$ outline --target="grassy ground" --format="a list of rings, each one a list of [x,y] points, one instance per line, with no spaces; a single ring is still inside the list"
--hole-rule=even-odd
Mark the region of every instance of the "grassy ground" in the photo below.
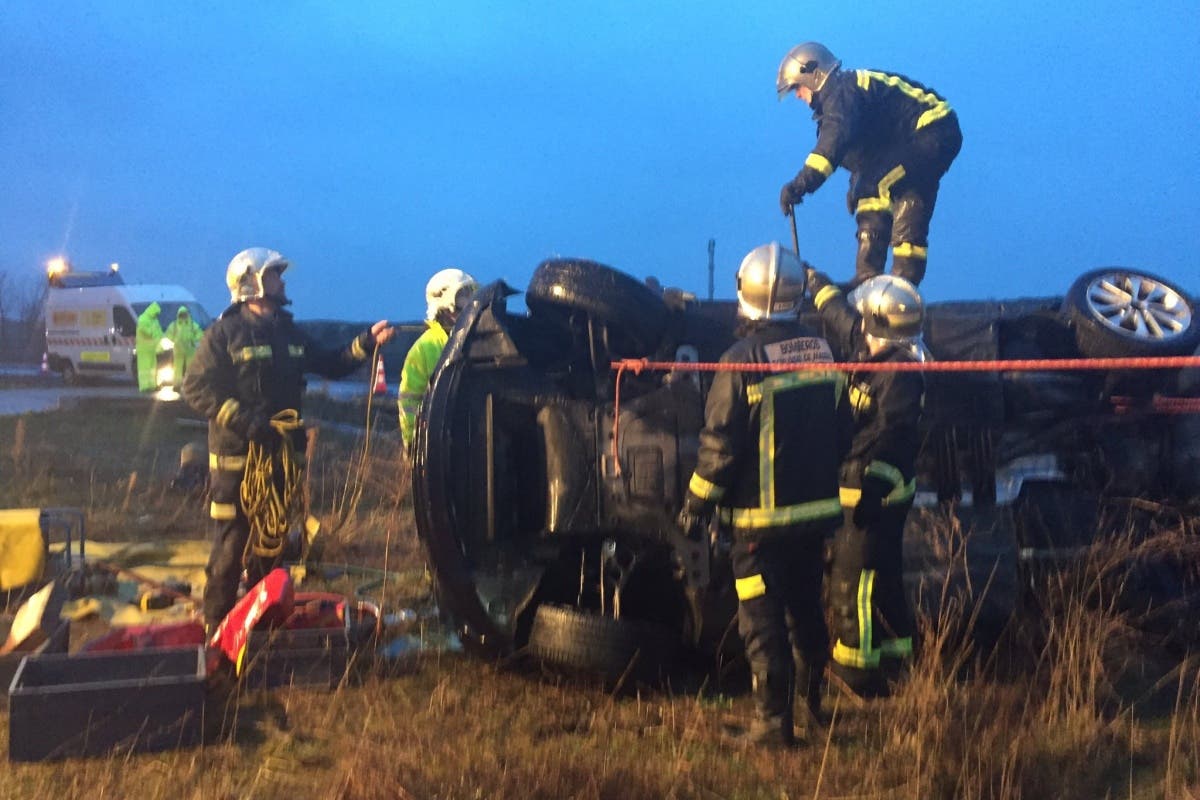
[[[1140,578],[1131,565],[1153,563],[1164,552],[1196,565],[1196,516],[1167,509],[1142,510],[1154,518],[1139,528],[1147,532],[1098,549],[1069,570],[1025,575],[1029,594],[996,649],[984,655],[966,648],[948,632],[961,629],[960,619],[924,620],[920,659],[894,698],[864,706],[832,692],[825,701],[835,718],[828,730],[810,732],[805,746],[789,752],[738,752],[721,742],[722,723],[749,715],[748,697],[695,687],[613,694],[597,683],[558,675],[520,658],[497,664],[430,648],[397,663],[363,657],[343,685],[331,693],[308,690],[213,694],[207,712],[208,746],[173,752],[9,767],[0,771],[0,797],[287,798],[799,798],[1200,798],[1200,690],[1195,631],[1179,609],[1139,607],[1123,589]],[[68,412],[0,419],[0,507],[55,505],[84,507],[92,537],[117,540],[205,535],[201,501],[168,490],[182,444],[204,437],[177,408],[142,402],[97,406],[86,416]],[[336,529],[329,560],[398,570],[404,579],[386,585],[385,603],[420,606],[429,599],[395,438],[377,434],[369,443],[329,427],[320,432],[311,464],[312,493],[320,515]],[[0,749],[7,744],[7,713],[0,713]],[[439,642],[439,631],[432,627],[418,633]]]

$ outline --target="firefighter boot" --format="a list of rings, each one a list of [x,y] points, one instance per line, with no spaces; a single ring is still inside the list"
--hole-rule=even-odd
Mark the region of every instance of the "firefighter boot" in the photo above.
[[[808,730],[813,731],[825,728],[829,722],[829,717],[821,711],[824,681],[824,674],[828,659],[824,653],[817,657],[797,658],[796,685],[799,691],[803,693],[804,709],[803,719]]]
[[[889,242],[891,235],[891,215],[876,211],[864,211],[856,215],[858,245],[856,257],[856,269],[854,286],[883,272],[886,261]]]
[[[792,708],[794,689],[791,680],[784,675],[754,672],[752,690],[756,713],[748,728],[740,726],[731,726],[724,732],[724,740],[737,747],[791,747],[795,745]]]

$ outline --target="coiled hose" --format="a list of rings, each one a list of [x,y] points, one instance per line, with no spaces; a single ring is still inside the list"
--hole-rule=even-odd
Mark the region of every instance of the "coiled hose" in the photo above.
[[[302,528],[305,516],[302,481],[302,466],[297,457],[292,432],[304,428],[298,410],[286,409],[272,416],[270,424],[279,435],[280,441],[277,446],[265,446],[259,442],[249,441],[245,472],[240,489],[240,496],[250,529],[242,562],[247,565],[251,557],[274,559],[281,557],[290,529]]]

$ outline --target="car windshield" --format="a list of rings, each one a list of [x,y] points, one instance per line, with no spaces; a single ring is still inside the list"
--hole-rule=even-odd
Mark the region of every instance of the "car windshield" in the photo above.
[[[158,319],[164,330],[176,317],[180,306],[186,306],[193,320],[199,324],[201,328],[206,329],[211,323],[211,318],[202,306],[196,302],[161,301],[156,301],[161,309]],[[140,316],[150,304],[149,302],[139,302],[131,304],[135,316]]]

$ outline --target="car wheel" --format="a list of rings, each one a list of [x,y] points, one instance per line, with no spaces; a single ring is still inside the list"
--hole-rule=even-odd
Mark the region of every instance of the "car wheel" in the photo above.
[[[1200,321],[1196,318],[1194,302],[1179,287],[1155,275],[1122,267],[1107,267],[1085,273],[1074,282],[1065,299],[1063,308],[1074,328],[1077,345],[1081,354],[1087,357],[1169,356],[1191,353],[1200,341]]]
[[[543,604],[537,608],[528,642],[528,653],[556,666],[598,674],[611,681],[616,681],[627,675],[639,680],[655,680],[669,663],[674,650],[674,635],[663,626],[647,622],[618,619],[567,606]]]
[[[65,384],[71,386],[76,386],[80,384],[80,380],[78,374],[71,361],[68,359],[63,362],[62,371],[62,377]]]
[[[549,259],[541,263],[534,272],[526,293],[531,310],[540,305],[583,311],[596,321],[604,323],[610,328],[610,334],[622,337],[634,351],[621,355],[644,356],[653,353],[666,331],[669,312],[661,296],[639,281],[619,271],[594,261],[579,259]]]

